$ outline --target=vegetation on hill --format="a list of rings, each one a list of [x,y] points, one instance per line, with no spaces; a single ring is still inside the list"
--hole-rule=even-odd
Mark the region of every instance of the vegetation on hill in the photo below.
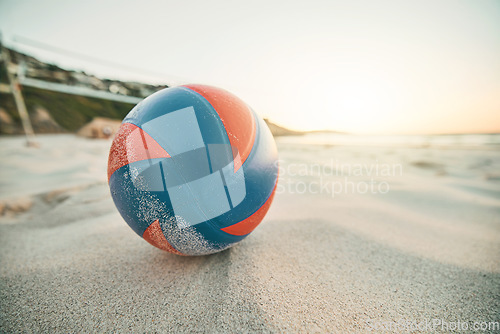
[[[103,117],[122,120],[135,105],[126,103],[94,98],[49,91],[31,87],[23,87],[22,92],[27,108],[31,116],[37,108],[41,107],[47,110],[52,117],[52,119],[64,129],[70,132],[75,132],[96,117]],[[17,133],[21,133],[21,123],[12,94],[0,94],[0,108],[4,109],[11,118]],[[286,135],[299,135],[304,132],[293,131],[274,124],[266,119],[266,122],[275,136]],[[2,131],[2,127],[0,125],[0,135]]]
[[[105,117],[117,119],[123,119],[128,112],[133,108],[132,104],[101,99],[74,95],[50,91],[29,87],[23,87],[22,93],[28,110],[32,112],[38,105],[48,110],[53,119],[62,127],[70,132],[74,132],[90,121],[95,117]],[[17,125],[20,125],[19,115],[16,108],[14,100],[11,94],[0,94],[0,107],[2,107]]]

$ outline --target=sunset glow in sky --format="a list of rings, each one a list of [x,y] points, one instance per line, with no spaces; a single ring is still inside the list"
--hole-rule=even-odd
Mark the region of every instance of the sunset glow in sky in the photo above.
[[[479,0],[475,1],[301,1],[123,1],[17,1],[0,0],[0,26],[5,44],[66,68],[82,69],[97,76],[149,82],[205,83],[227,89],[243,99],[259,113],[282,125],[297,129],[329,129],[358,133],[447,133],[500,132],[500,1]],[[56,54],[16,42],[15,35],[25,37],[74,52],[99,58],[142,70],[115,68],[98,63]]]

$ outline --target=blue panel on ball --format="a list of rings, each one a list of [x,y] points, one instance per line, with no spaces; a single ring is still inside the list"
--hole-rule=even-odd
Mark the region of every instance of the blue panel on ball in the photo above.
[[[173,156],[201,148],[205,146],[195,112],[193,107],[191,106],[168,113],[142,124],[142,129],[158,142],[164,148],[168,148],[168,153]]]
[[[195,225],[201,223],[218,216],[230,210],[230,208],[220,173],[216,172],[208,175],[196,180],[177,186],[172,187],[167,189],[171,200],[175,215],[183,218],[183,225],[188,226]]]
[[[177,152],[169,152],[169,143],[172,144],[171,140],[165,140],[163,135],[156,137],[149,132],[152,128],[157,127],[154,131],[155,135],[170,130],[174,131],[178,136],[177,141],[180,143],[174,145],[182,145],[183,142],[197,142],[199,138],[187,138],[193,133],[196,137],[197,128],[191,129],[181,121],[180,123],[165,124],[168,117],[166,118],[159,118],[174,112],[178,112],[176,118],[186,118],[194,127],[195,125],[191,115],[181,116],[182,112],[194,111],[204,144],[230,144],[226,131],[222,122],[217,113],[206,99],[197,93],[185,87],[176,87],[162,90],[153,94],[136,105],[122,122],[127,123],[131,123],[143,129],[150,135],[170,154],[176,154]],[[147,123],[148,131],[142,127]],[[179,126],[179,131],[172,129]],[[174,151],[178,148],[175,146]]]
[[[110,188],[112,197],[116,206],[120,213],[128,224],[138,235],[142,236],[149,225],[159,218],[173,215],[169,197],[167,192],[163,190],[164,185],[157,173],[160,169],[160,162],[165,159],[153,159],[139,161],[123,166],[114,172],[109,181]],[[151,190],[144,191],[145,183],[151,184]]]
[[[243,168],[240,168],[238,171],[234,172],[234,163],[231,163],[222,168],[222,172],[224,177],[224,182],[229,194],[232,207],[238,206],[242,202],[246,195],[245,177]]]

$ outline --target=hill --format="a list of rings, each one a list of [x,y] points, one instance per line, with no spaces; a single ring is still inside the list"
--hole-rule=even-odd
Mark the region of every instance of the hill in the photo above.
[[[97,117],[101,117],[120,120],[133,108],[134,104],[78,95],[64,93],[32,87],[22,86],[23,97],[36,133],[69,132],[75,132]],[[63,69],[55,65],[42,62],[33,57],[9,49],[13,66],[24,66],[26,77],[39,80],[72,86],[90,88],[94,90],[110,92],[116,94],[143,98],[161,89],[168,87],[167,85],[152,85],[135,82],[124,82],[117,80],[103,79],[81,72]],[[19,134],[23,133],[21,122],[13,97],[10,93],[0,92],[0,134]],[[266,120],[273,134],[277,136],[282,135],[298,135],[303,133],[301,132],[290,130]],[[0,83],[8,83],[5,61],[0,66]]]

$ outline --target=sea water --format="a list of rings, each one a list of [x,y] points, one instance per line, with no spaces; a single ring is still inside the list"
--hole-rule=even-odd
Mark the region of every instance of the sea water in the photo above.
[[[397,147],[441,147],[474,148],[500,149],[500,133],[488,134],[464,134],[442,135],[359,135],[319,132],[317,133],[310,133],[299,136],[290,136],[278,137],[277,140],[283,144],[302,144],[313,145],[336,146],[374,146]]]

